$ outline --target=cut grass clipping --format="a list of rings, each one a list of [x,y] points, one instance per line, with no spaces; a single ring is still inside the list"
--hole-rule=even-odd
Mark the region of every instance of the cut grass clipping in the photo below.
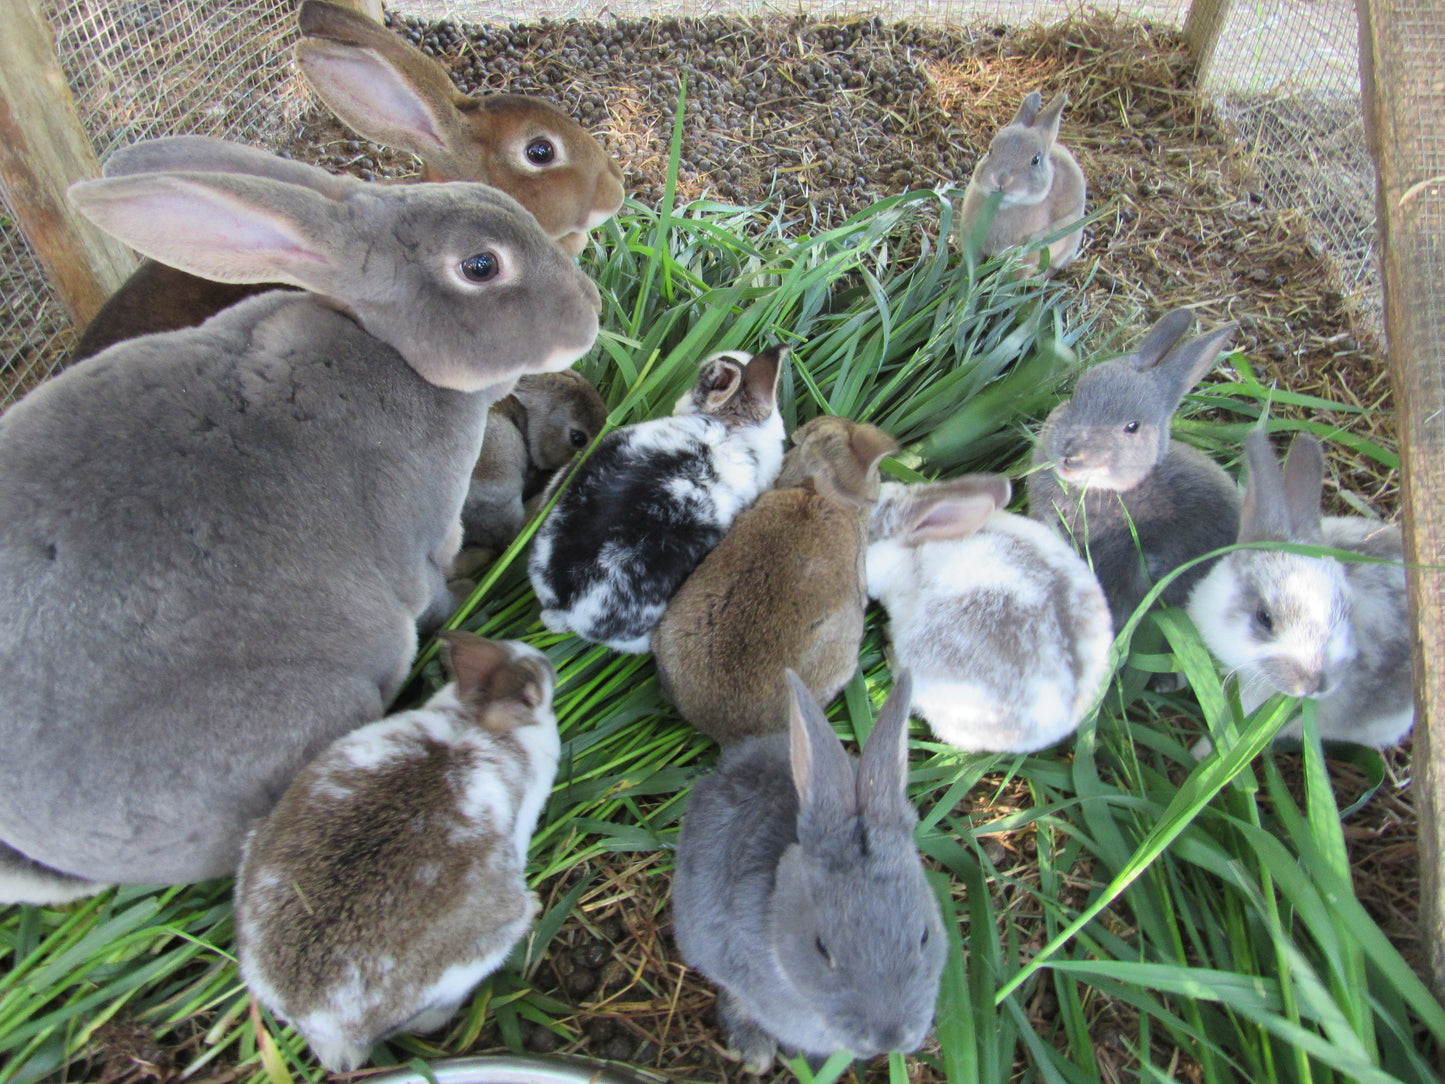
[[[1136,654],[1121,636],[1118,670],[1099,710],[1064,747],[1029,756],[964,756],[914,728],[910,789],[923,817],[917,834],[953,932],[933,1038],[923,1051],[854,1068],[835,1056],[816,1077],[798,1060],[778,1070],[778,1078],[973,1082],[1134,1080],[1343,1082],[1436,1081],[1436,1053],[1445,1047],[1445,1014],[1354,896],[1338,811],[1318,741],[1307,727],[1303,781],[1287,786],[1267,741],[1295,705],[1276,699],[1246,719],[1180,610],[1143,617]],[[706,202],[654,212],[630,205],[583,257],[605,296],[604,336],[582,370],[599,384],[616,425],[668,413],[707,353],[780,341],[795,346],[780,387],[788,430],[823,411],[874,422],[895,435],[905,450],[887,468],[903,479],[1022,466],[1028,429],[1057,399],[1086,344],[1090,359],[1117,349],[1106,334],[1071,317],[1071,292],[958,254],[949,197],[925,191],[886,199],[831,231],[794,242],[786,222]],[[115,1022],[143,1030],[151,1047],[171,1051],[169,1075],[256,1082],[319,1081],[326,1078],[295,1033],[252,1005],[234,969],[229,880],[172,889],[122,888],[62,910],[9,907],[0,926],[0,1081],[100,1080]],[[555,702],[565,745],[560,773],[532,846],[532,881],[554,887],[536,931],[442,1033],[379,1045],[376,1062],[414,1063],[476,1048],[484,1028],[520,1054],[525,1023],[577,1041],[579,1009],[535,988],[530,977],[607,860],[661,853],[653,868],[666,871],[689,785],[716,753],[663,703],[649,658],[620,655],[542,630],[525,576],[522,538],[487,573],[453,623],[541,646],[562,675]],[[1235,381],[1207,386],[1189,400],[1177,432],[1232,463],[1246,428],[1281,394],[1257,384],[1244,358],[1233,358]],[[865,733],[889,686],[879,618],[872,617],[859,671],[831,714],[846,740]],[[712,1024],[695,1016],[672,1021],[651,1065],[681,1080],[719,1079],[717,1065],[695,1056]],[[1391,452],[1333,428],[1320,433],[1393,470]],[[1146,688],[1150,671],[1182,669],[1194,691],[1165,695]],[[405,699],[420,697],[439,680],[436,664],[424,656]],[[1187,748],[1207,728],[1221,751],[1197,764]]]

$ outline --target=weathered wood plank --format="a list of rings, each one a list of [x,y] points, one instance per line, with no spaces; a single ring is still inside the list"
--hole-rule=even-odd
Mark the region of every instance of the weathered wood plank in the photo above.
[[[1213,62],[1220,38],[1229,17],[1232,0],[1191,0],[1183,28],[1183,36],[1194,63],[1197,83],[1203,86]]]

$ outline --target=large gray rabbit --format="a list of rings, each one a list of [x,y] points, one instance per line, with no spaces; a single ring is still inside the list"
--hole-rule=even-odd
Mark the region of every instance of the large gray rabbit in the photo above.
[[[1239,520],[1239,495],[1233,479],[1201,451],[1170,438],[1170,419],[1186,392],[1211,368],[1236,326],[1231,323],[1183,343],[1179,341],[1194,321],[1188,309],[1176,309],[1163,316],[1133,352],[1099,363],[1079,377],[1073,396],[1050,414],[1040,433],[1028,485],[1029,515],[1060,531],[1091,564],[1109,601],[1114,627],[1120,629],[1158,579],[1196,557],[1233,543]],[[1206,568],[1196,565],[1163,591],[1163,601],[1181,606]]]
[[[460,545],[460,509],[490,406],[520,373],[565,368],[588,349],[597,334],[598,291],[514,199],[481,184],[376,187],[225,143],[185,139],[172,166],[209,172],[137,172],[74,186],[72,196],[89,217],[148,254],[227,281],[279,280],[317,292],[272,291],[243,302],[197,328],[122,342],[42,385],[0,418],[0,763],[0,870],[0,899],[54,899],[95,889],[93,882],[183,882],[234,872],[246,826],[271,807],[299,768],[335,737],[380,717],[415,655],[418,620],[450,608],[444,573]],[[153,161],[168,155],[167,140],[136,150]],[[245,173],[218,171],[241,160]]]
[[[1317,441],[1305,434],[1294,437],[1282,476],[1264,429],[1255,429],[1247,439],[1248,481],[1238,540],[1242,543],[1266,541],[1335,547],[1393,563],[1353,562],[1268,549],[1241,549],[1225,555],[1195,587],[1187,610],[1213,654],[1238,677],[1244,710],[1249,713],[1277,692],[1316,699],[1320,737],[1381,747],[1396,744],[1411,730],[1414,714],[1410,624],[1401,534],[1397,527],[1360,517],[1321,517],[1323,456]],[[1299,737],[1302,724],[1297,718],[1282,729],[1281,736]],[[1195,750],[1200,756],[1210,751],[1207,738]]]
[[[753,1073],[766,1070],[779,1046],[817,1060],[843,1049],[858,1057],[919,1047],[931,1024],[947,949],[939,906],[927,883],[912,832],[918,816],[906,797],[909,678],[901,673],[856,763],[846,752],[797,674],[786,671],[791,692],[788,733],[770,734],[725,747],[717,772],[694,786],[677,846],[674,903],[675,934],[685,961],[719,986],[719,1018],[730,1048]]]

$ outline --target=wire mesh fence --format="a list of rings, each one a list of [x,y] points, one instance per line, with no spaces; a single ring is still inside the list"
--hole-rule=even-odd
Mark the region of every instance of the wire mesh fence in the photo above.
[[[86,131],[98,157],[141,138],[180,132],[216,135],[273,148],[283,144],[310,102],[289,60],[295,33],[295,0],[41,0]],[[1340,268],[1341,291],[1356,297],[1367,319],[1377,319],[1379,287],[1374,270],[1374,179],[1361,124],[1354,8],[1347,0],[1260,0],[1231,7],[1206,86],[1243,141],[1272,204],[1299,208],[1312,222],[1310,244],[1333,255]],[[5,277],[0,402],[11,400],[61,364],[76,335],[6,210],[0,229],[0,251]],[[398,0],[395,11],[430,20],[510,22],[565,18],[676,17],[768,12],[771,6],[743,0],[680,0],[664,6],[635,0]],[[1045,23],[1071,15],[1069,7],[1054,0],[895,0],[880,11],[887,20],[949,25]],[[1122,15],[1178,28],[1185,23],[1187,0],[1136,0],[1118,5]],[[865,0],[823,0],[803,7],[808,18],[838,20],[879,13],[879,5]]]

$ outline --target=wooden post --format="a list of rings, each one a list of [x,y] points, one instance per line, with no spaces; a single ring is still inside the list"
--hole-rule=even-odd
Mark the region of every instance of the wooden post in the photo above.
[[[378,22],[384,22],[384,17],[382,0],[333,0],[340,5],[351,8],[374,19]]]
[[[1194,63],[1197,85],[1203,85],[1208,75],[1213,62],[1218,43],[1230,13],[1231,0],[1191,0],[1183,28],[1184,39]]]
[[[1410,582],[1417,711],[1413,743],[1413,801],[1418,814],[1423,933],[1436,994],[1445,997],[1445,733],[1445,574],[1437,567],[1445,563],[1445,284],[1445,177],[1439,170],[1445,147],[1445,8],[1436,0],[1356,0],[1360,26],[1360,59],[1367,136],[1377,168],[1377,211],[1390,365],[1400,442],[1407,560],[1413,565]]]
[[[0,181],[18,225],[49,276],[52,288],[78,324],[87,324],[107,298],[128,276],[137,262],[128,248],[85,220],[71,206],[64,193],[71,182],[95,177],[99,170],[56,55],[53,36],[36,0],[19,0],[7,7],[5,31],[0,36]]]

